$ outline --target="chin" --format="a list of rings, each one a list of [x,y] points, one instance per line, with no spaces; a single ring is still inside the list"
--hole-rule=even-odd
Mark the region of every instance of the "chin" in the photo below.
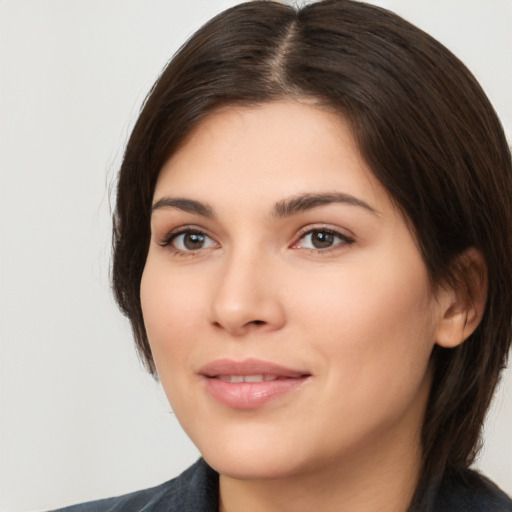
[[[256,443],[245,441],[242,445],[234,443],[219,443],[218,447],[208,447],[203,450],[199,448],[207,463],[220,474],[233,478],[243,480],[256,480],[285,478],[304,469],[305,461],[299,459],[296,449],[295,454],[282,444],[276,448],[275,443]]]

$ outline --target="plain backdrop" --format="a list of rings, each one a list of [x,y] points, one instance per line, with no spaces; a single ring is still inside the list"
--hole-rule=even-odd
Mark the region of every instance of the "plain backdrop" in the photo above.
[[[237,2],[226,0],[0,0],[0,130],[1,312],[0,511],[5,512],[36,511],[151,486],[177,475],[199,455],[181,430],[158,385],[141,368],[134,351],[129,326],[113,305],[108,280],[109,271],[112,188],[124,145],[143,98],[164,64],[193,31],[217,12]],[[441,40],[469,66],[487,91],[510,136],[512,129],[512,0],[385,0],[374,3],[393,9]],[[486,425],[486,446],[478,465],[508,493],[512,491],[512,375],[508,369]]]

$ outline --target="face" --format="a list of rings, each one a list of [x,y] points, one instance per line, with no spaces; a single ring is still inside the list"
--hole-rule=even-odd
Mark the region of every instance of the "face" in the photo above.
[[[403,217],[362,159],[345,121],[309,104],[289,101],[248,108],[227,107],[209,116],[162,169],[155,189],[151,225],[152,237],[141,285],[141,299],[146,328],[159,377],[180,423],[209,463],[222,474],[242,478],[290,477],[326,467],[354,467],[354,461],[370,456],[375,460],[401,459],[419,451],[419,434],[430,383],[428,360],[435,341],[439,312],[422,258]]]

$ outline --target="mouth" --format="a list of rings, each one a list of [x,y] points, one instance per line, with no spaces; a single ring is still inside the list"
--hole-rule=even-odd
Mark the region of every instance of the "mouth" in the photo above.
[[[250,382],[268,382],[284,378],[274,375],[219,375],[212,378],[217,378],[225,382],[233,383]]]
[[[207,393],[219,403],[230,408],[241,409],[254,409],[300,388],[312,375],[307,372],[278,365],[270,362],[252,359],[239,362],[226,359],[221,359],[208,364],[201,369],[199,373],[203,379]]]

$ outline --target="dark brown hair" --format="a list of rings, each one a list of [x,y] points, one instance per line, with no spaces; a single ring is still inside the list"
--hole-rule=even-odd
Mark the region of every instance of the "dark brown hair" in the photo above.
[[[200,29],[175,55],[150,92],[127,145],[119,176],[114,225],[113,287],[120,307],[131,321],[137,345],[149,371],[155,371],[142,316],[139,289],[150,238],[150,216],[153,192],[160,168],[202,118],[220,106],[228,104],[254,105],[290,97],[314,99],[318,104],[337,112],[350,122],[362,154],[370,168],[404,214],[414,232],[434,286],[447,282],[463,288],[464,275],[456,257],[472,246],[482,252],[488,267],[488,297],[483,319],[472,336],[456,349],[435,348],[432,354],[434,378],[422,433],[424,459],[420,484],[415,498],[418,505],[428,494],[427,490],[452,468],[469,466],[476,453],[482,424],[510,346],[512,309],[512,179],[511,156],[501,125],[484,92],[466,67],[447,49],[425,33],[389,11],[351,0],[328,0],[297,8],[270,1],[256,1],[242,4],[223,12]]]

